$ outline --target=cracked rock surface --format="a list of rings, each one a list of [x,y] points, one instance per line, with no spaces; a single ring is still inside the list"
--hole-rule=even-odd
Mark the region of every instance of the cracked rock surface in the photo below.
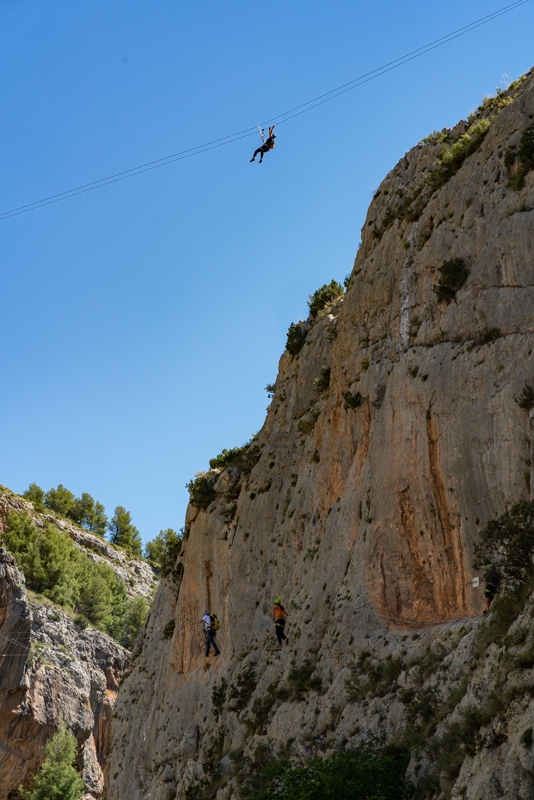
[[[0,800],[18,797],[16,790],[19,785],[29,786],[43,759],[43,749],[63,719],[76,736],[79,744],[78,767],[84,776],[85,800],[102,798],[108,766],[111,717],[121,675],[127,665],[130,654],[107,635],[91,628],[81,629],[70,617],[55,606],[28,602],[23,575],[17,568],[13,557],[6,550],[0,549]]]

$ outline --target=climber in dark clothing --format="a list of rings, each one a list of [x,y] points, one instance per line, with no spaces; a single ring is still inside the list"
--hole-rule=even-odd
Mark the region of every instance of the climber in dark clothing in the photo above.
[[[276,135],[273,133],[275,125],[269,128],[269,135],[267,140],[263,142],[263,130],[261,131],[261,135],[263,144],[254,152],[253,156],[250,160],[251,162],[255,162],[256,155],[260,154],[260,158],[259,163],[262,163],[263,158],[264,154],[270,150],[274,149],[275,145],[275,141]]]
[[[214,622],[216,619],[207,608],[203,617],[197,624],[205,623],[205,636],[206,650],[205,655],[209,658],[211,645],[215,652],[215,658],[221,654],[215,640],[216,636],[216,630]]]
[[[501,576],[494,564],[488,564],[484,575],[485,587],[485,607],[483,614],[487,613],[494,598],[498,591],[501,580]]]

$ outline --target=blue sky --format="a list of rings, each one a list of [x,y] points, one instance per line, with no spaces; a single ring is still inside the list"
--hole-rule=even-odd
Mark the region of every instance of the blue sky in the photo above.
[[[268,399],[263,387],[274,380],[289,323],[305,317],[307,296],[332,277],[341,280],[351,269],[366,211],[374,190],[404,152],[433,130],[457,123],[500,85],[503,72],[516,79],[534,64],[534,1],[437,50],[279,127],[276,150],[259,166],[248,161],[259,140],[254,137],[45,208],[0,221],[2,384],[0,482],[20,493],[34,480],[46,489],[61,482],[77,494],[87,490],[111,512],[118,503],[128,508],[145,541],[165,527],[181,528],[187,501],[185,483],[224,447],[240,445],[262,426]],[[257,124],[505,5],[505,1],[384,2],[214,2],[66,0],[0,0],[0,171],[0,212]]]

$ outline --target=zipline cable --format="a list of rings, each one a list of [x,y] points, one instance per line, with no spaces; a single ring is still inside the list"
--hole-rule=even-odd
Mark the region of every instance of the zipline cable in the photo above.
[[[23,648],[28,650],[31,648],[24,647],[26,646],[21,643],[9,638],[0,633],[0,637],[11,643],[15,645]],[[25,640],[29,642],[29,638]]]
[[[404,55],[308,101],[263,122],[261,127],[273,122],[280,125],[344,94],[458,38],[530,2],[530,0],[517,0],[512,3]],[[79,195],[176,162],[227,145],[256,134],[257,125],[202,144],[106,177],[4,212],[0,213],[0,221]]]

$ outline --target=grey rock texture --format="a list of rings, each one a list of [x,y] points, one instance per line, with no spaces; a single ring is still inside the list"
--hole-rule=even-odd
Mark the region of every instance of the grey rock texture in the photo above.
[[[218,799],[238,797],[232,755],[266,741],[299,761],[375,734],[400,735],[418,720],[426,696],[437,703],[431,737],[437,746],[456,720],[464,728],[471,706],[487,709],[470,735],[474,747],[450,745],[450,763],[442,765],[428,796],[492,800],[534,797],[532,747],[521,742],[522,733],[534,724],[529,634],[519,644],[497,641],[486,651],[479,647],[483,587],[473,588],[472,550],[481,527],[516,501],[532,497],[532,416],[515,402],[525,382],[534,383],[534,171],[519,191],[510,188],[506,155],[534,118],[534,76],[531,72],[522,83],[481,109],[475,122],[491,121],[488,133],[445,182],[439,183],[440,155],[470,129],[468,121],[447,132],[449,144],[435,140],[412,148],[385,179],[371,202],[347,295],[304,326],[308,335],[299,355],[282,354],[273,400],[264,425],[251,446],[257,450],[256,465],[206,474],[215,484],[215,497],[206,510],[188,507],[185,541],[173,579],[162,582],[131,671],[118,696],[114,726],[109,800],[182,800],[189,785],[205,779]],[[442,263],[460,258],[470,273],[450,304],[440,303],[434,290]],[[206,604],[220,616],[220,658],[206,661],[198,621]],[[288,611],[289,647],[275,652],[270,608],[279,593]],[[432,771],[431,750],[410,764],[417,781]],[[532,630],[531,600],[514,626]]]
[[[0,800],[15,797],[17,786],[30,784],[43,759],[43,748],[63,719],[75,735],[80,745],[79,767],[84,775],[86,798],[101,798],[104,790],[104,781],[108,766],[110,721],[121,675],[127,665],[130,654],[108,636],[90,628],[83,630],[68,616],[52,605],[38,605],[27,600],[23,574],[17,568],[13,558],[5,549],[0,549]]]

